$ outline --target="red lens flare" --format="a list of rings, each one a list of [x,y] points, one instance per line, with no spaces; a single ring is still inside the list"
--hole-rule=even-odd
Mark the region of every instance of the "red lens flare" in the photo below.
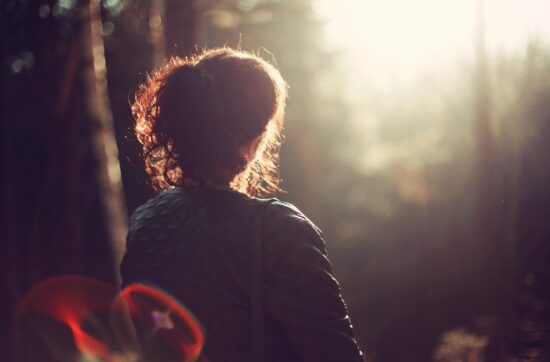
[[[17,309],[16,327],[20,361],[84,361],[105,362],[126,361],[191,362],[197,359],[204,343],[204,336],[198,323],[189,311],[169,295],[153,287],[140,284],[133,284],[119,293],[114,286],[89,278],[77,276],[61,276],[44,281],[35,286],[24,296]]]
[[[59,349],[53,335],[40,336],[42,328],[50,333],[54,333],[61,329],[49,323],[47,319],[37,317],[37,313],[48,316],[70,329],[76,351],[85,356],[91,356],[106,361],[111,360],[109,350],[106,344],[85,330],[84,325],[94,317],[94,313],[108,309],[117,294],[117,289],[113,286],[106,283],[89,278],[76,276],[61,276],[44,281],[33,287],[22,300],[17,309],[17,319],[23,327],[30,326],[35,332],[36,337],[30,341],[37,339],[45,341],[54,351]],[[67,341],[60,337],[60,345],[66,345]],[[64,354],[68,353],[69,348],[65,348]]]
[[[198,358],[204,343],[204,336],[199,324],[191,313],[171,296],[155,288],[141,284],[132,284],[122,291],[113,305],[113,310],[117,316],[127,312],[134,323],[141,340],[140,346],[149,346],[149,351],[142,351],[146,358],[155,356],[160,361],[175,361],[178,356],[182,356],[184,361],[193,361]]]

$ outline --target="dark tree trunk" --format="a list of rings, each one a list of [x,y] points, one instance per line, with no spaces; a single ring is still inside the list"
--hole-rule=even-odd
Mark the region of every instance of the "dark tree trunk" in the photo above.
[[[121,228],[125,215],[112,204],[107,208],[106,199],[119,204],[116,187],[106,179],[107,166],[117,168],[116,149],[112,150],[112,133],[109,127],[109,110],[103,94],[97,93],[102,87],[96,70],[101,67],[102,52],[97,53],[98,39],[92,40],[92,32],[99,32],[100,20],[91,21],[98,15],[98,0],[90,0],[55,14],[41,2],[19,2],[0,20],[3,32],[1,45],[3,54],[1,95],[2,123],[2,190],[3,232],[0,257],[3,280],[0,308],[2,318],[0,355],[6,360],[14,360],[12,330],[14,323],[14,311],[21,297],[35,283],[52,276],[67,274],[86,275],[114,283],[116,279],[113,245],[125,233]],[[95,3],[96,9],[89,8]]]
[[[165,28],[166,50],[168,56],[178,56],[182,57],[189,56],[195,50],[196,30],[196,18],[195,9],[191,0],[165,0]]]

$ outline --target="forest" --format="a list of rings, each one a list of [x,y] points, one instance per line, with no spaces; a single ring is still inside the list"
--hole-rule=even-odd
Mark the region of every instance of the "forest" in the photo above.
[[[425,13],[415,24],[412,10],[402,1],[391,2],[404,8],[384,8],[381,21],[367,13],[378,9],[360,1],[288,0],[5,0],[0,3],[1,51],[1,211],[0,355],[17,362],[17,338],[13,332],[19,303],[32,286],[53,276],[82,275],[116,285],[129,214],[155,194],[147,180],[129,104],[137,88],[149,72],[170,56],[188,57],[200,49],[224,46],[250,51],[278,66],[290,87],[280,164],[284,191],[274,196],[294,203],[321,228],[358,340],[369,361],[550,361],[550,30],[529,32],[510,46],[500,46],[495,36],[514,27],[510,22],[500,31],[490,26],[499,22],[490,1],[466,1],[469,21],[454,20],[455,31],[465,35],[462,51],[443,30],[448,20],[438,17],[439,2],[417,1]],[[358,27],[329,33],[337,13],[350,23],[353,12],[358,24],[370,24],[372,32],[362,34]],[[422,37],[437,37],[438,46],[432,54]],[[550,7],[539,1],[534,14],[550,14]]]

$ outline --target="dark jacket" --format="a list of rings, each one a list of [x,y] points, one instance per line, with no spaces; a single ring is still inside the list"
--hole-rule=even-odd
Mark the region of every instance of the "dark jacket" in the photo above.
[[[227,188],[201,187],[192,191],[174,188],[162,192],[135,211],[130,220],[126,251],[121,267],[123,285],[139,282],[155,285],[179,299],[200,321],[206,335],[203,355],[211,362],[251,362],[250,299],[250,224],[260,204],[258,200]],[[263,230],[265,338],[266,361],[290,362],[295,361],[362,361],[362,355],[355,340],[346,307],[326,253],[325,244],[319,229],[293,205],[275,199],[266,207]]]

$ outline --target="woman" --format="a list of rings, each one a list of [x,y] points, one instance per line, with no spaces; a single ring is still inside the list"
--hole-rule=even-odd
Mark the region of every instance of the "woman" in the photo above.
[[[136,282],[152,284],[172,294],[192,311],[204,328],[206,340],[201,358],[212,362],[265,360],[270,361],[362,361],[362,354],[357,345],[338,284],[334,278],[320,230],[293,205],[274,199],[267,201],[254,197],[278,191],[277,164],[286,95],[286,85],[280,74],[272,65],[249,53],[224,48],[206,51],[190,59],[172,59],[153,73],[139,89],[132,107],[138,140],[142,143],[147,170],[155,187],[164,191],[135,211],[130,220],[127,248],[121,268],[124,286]],[[261,267],[261,319],[264,344],[258,359],[257,330],[253,334],[251,325],[254,285],[258,272],[252,270],[250,260]],[[259,236],[262,252],[257,257],[250,248],[256,232]],[[262,225],[257,231],[250,231],[260,218]]]

